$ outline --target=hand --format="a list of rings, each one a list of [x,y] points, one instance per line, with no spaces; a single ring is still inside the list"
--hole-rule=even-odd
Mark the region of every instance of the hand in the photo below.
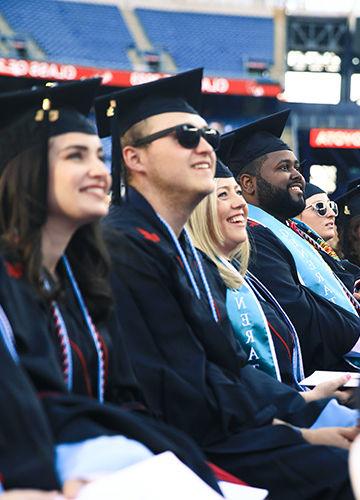
[[[37,490],[21,489],[17,489],[15,490],[11,490],[6,492],[1,495],[1,500],[55,500],[59,498],[58,493],[54,491],[52,492],[46,492]]]
[[[303,437],[308,443],[316,445],[321,445],[334,446],[345,449],[349,449],[352,442],[359,433],[360,429],[356,427],[328,427],[330,428],[308,429],[300,429]]]
[[[65,482],[63,486],[63,492],[64,498],[68,499],[72,499],[76,498],[80,490],[83,486],[89,482],[89,481],[82,480],[78,479],[72,479],[65,481]]]
[[[360,300],[360,292],[354,292],[353,295],[359,302]]]
[[[352,376],[349,374],[345,374],[330,381],[324,382],[319,384],[314,388],[310,391],[302,392],[300,393],[307,402],[308,402],[324,398],[334,397],[342,404],[348,403],[351,399],[354,393],[353,389],[339,390]]]

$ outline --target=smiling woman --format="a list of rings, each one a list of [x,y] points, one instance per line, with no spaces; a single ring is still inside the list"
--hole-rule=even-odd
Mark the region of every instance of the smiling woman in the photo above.
[[[41,101],[36,92],[21,93],[3,97],[2,102],[5,108],[18,110],[21,115],[18,119],[12,110],[7,119],[13,124],[6,129],[1,138],[1,161],[2,175],[0,181],[1,208],[0,213],[0,233],[3,250],[10,260],[21,263],[24,274],[41,296],[49,296],[49,291],[44,288],[45,276],[52,281],[55,290],[60,279],[63,255],[77,268],[77,278],[86,288],[87,302],[95,317],[104,314],[110,302],[110,290],[103,276],[107,265],[105,253],[99,235],[100,230],[97,221],[108,212],[108,191],[110,187],[110,177],[102,160],[102,148],[94,127],[81,112],[91,104],[91,97],[98,85],[98,81],[92,81],[71,89],[69,96],[63,88],[52,90],[54,101],[65,105],[60,117],[52,122],[51,117],[57,116],[58,109],[50,110],[48,124],[42,114],[42,121],[30,120],[33,115],[39,116],[35,101]],[[80,111],[71,111],[73,94],[78,94]],[[87,273],[89,265],[93,273]],[[81,90],[85,93],[80,97]]]
[[[110,176],[103,162],[103,152],[99,138],[95,135],[91,135],[75,132],[71,132],[49,139],[49,180],[47,228],[56,223],[59,232],[59,225],[65,225],[68,229],[73,223],[74,231],[86,223],[90,223],[107,214],[108,210],[108,192],[110,188]]]
[[[132,408],[146,412],[144,400],[130,364],[120,328],[114,316],[108,274],[108,259],[99,224],[100,218],[107,214],[110,178],[102,159],[102,149],[93,124],[86,118],[100,83],[94,79],[0,96],[1,121],[0,146],[0,303],[6,317],[6,323],[0,315],[0,336],[8,339],[19,363],[25,368],[45,409],[55,448],[50,450],[60,482],[66,485],[68,480],[114,471],[150,457],[155,452],[172,450],[217,489],[215,481],[199,453],[185,437],[145,415],[131,413]],[[22,462],[13,472],[19,478],[15,485],[41,487],[41,483],[24,484]],[[51,495],[29,494],[28,498],[51,498]],[[11,497],[25,499],[28,493],[13,493]],[[0,459],[0,478],[3,471]]]
[[[295,329],[269,291],[247,269],[250,249],[246,227],[247,227],[248,207],[242,195],[241,189],[228,168],[218,161],[215,175],[216,191],[211,194],[196,207],[189,220],[189,230],[195,245],[210,258],[218,269],[225,285],[225,299],[228,316],[239,342],[246,353],[249,364],[290,385],[299,388],[297,383],[302,371],[301,364],[296,361],[299,351],[297,336]],[[214,272],[210,266],[209,272]]]
[[[307,183],[304,193],[306,204],[305,208],[298,217],[302,221],[309,226],[325,241],[327,241],[335,236],[335,220],[338,213],[338,209],[335,202],[330,201],[326,193],[319,187],[309,183]]]

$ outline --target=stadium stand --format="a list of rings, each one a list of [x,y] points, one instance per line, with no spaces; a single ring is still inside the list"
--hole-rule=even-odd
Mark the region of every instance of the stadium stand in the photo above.
[[[131,64],[127,56],[127,49],[134,43],[120,12],[116,6],[71,2],[40,0],[12,0],[2,2],[0,9],[5,19],[15,32],[22,33],[33,38],[49,59],[64,63],[68,62],[103,67],[130,68]]]
[[[138,8],[136,12],[150,39],[154,46],[163,48],[171,54],[179,70],[183,70],[199,66],[204,66],[208,72],[215,71],[223,73],[242,73],[246,71],[246,64],[249,60],[254,59],[271,63],[273,59],[274,35],[273,19],[262,17],[246,17],[231,15],[224,15],[154,10]]]

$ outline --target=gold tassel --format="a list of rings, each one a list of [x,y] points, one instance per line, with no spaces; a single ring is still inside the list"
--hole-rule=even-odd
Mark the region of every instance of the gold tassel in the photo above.
[[[106,112],[106,116],[109,117],[113,117],[115,113],[115,111],[117,104],[115,100],[110,100],[110,105],[107,110]]]

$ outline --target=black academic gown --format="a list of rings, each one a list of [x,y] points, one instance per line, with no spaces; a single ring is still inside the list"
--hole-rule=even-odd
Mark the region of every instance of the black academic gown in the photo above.
[[[45,415],[34,390],[27,377],[19,365],[15,364],[1,338],[0,341],[0,371],[1,375],[0,402],[0,482],[5,489],[24,488],[57,489],[59,485],[55,470],[54,459],[54,446],[52,434]]]
[[[346,471],[346,452],[333,448],[308,446],[297,431],[289,427],[271,425],[273,418],[277,417],[301,426],[310,426],[327,401],[306,404],[297,392],[252,367],[244,366],[245,360],[236,343],[225,312],[225,303],[216,301],[216,308],[221,319],[217,325],[211,314],[200,279],[198,270],[189,253],[189,249],[182,236],[180,241],[192,268],[201,292],[201,301],[196,297],[171,239],[149,204],[136,191],[129,189],[129,202],[120,207],[113,207],[106,222],[110,229],[107,238],[113,261],[113,287],[118,300],[118,314],[123,326],[129,350],[137,375],[150,405],[163,420],[185,431],[197,441],[212,461],[252,484],[269,488],[274,499],[330,498],[351,498]]]
[[[249,230],[252,252],[249,269],[273,294],[290,318],[296,328],[301,345],[305,374],[310,374],[315,370],[351,370],[350,365],[343,360],[343,355],[350,351],[358,339],[360,332],[360,318],[318,295],[300,283],[297,272],[295,262],[290,252],[276,235],[269,229],[257,224],[250,224]]]
[[[55,443],[73,443],[101,435],[111,435],[120,434],[140,441],[155,453],[171,450],[185,463],[214,488],[218,489],[215,479],[206,465],[204,456],[191,440],[175,429],[170,428],[149,415],[129,361],[123,339],[114,316],[106,325],[99,325],[99,329],[105,349],[106,367],[106,380],[105,401],[113,404],[100,404],[97,399],[97,358],[94,344],[83,324],[83,319],[68,287],[58,303],[67,327],[72,347],[72,355],[74,371],[73,390],[69,393],[65,384],[62,370],[61,353],[53,319],[48,304],[40,298],[24,278],[18,268],[5,260],[0,260],[0,273],[1,279],[0,302],[12,327],[17,349],[21,363],[32,380],[47,415]]]

